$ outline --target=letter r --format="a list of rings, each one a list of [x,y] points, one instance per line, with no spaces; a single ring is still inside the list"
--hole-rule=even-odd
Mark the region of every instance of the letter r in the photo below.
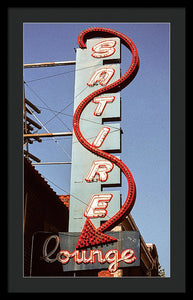
[[[98,179],[103,182],[108,180],[108,173],[113,169],[114,165],[113,163],[107,160],[100,160],[96,161],[93,161],[93,162],[89,171],[85,179],[88,182],[92,182],[96,175],[98,175],[99,178]]]

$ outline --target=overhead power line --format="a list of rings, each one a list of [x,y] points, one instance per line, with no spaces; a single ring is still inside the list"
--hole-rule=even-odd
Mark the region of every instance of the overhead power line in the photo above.
[[[38,95],[36,91],[29,86],[26,82],[24,82],[26,85],[34,94],[47,108],[51,110],[49,106],[47,104],[45,100],[44,102],[44,99]],[[54,114],[55,116],[56,117],[57,117],[62,124],[69,130],[71,129],[66,125],[64,121],[59,118],[58,114]]]
[[[42,77],[33,79],[31,80],[30,80],[24,82],[27,83],[41,80],[50,78],[66,74],[70,73],[74,73],[75,72],[75,69],[67,71],[66,71],[55,74]],[[94,66],[100,66],[100,64],[97,65],[93,64],[95,65],[91,64],[93,65],[88,66],[78,69],[76,69],[76,71],[79,71],[85,69],[92,68]],[[32,67],[23,67],[26,68],[34,68]],[[35,65],[34,63],[33,65]],[[54,64],[53,66],[55,66]]]
[[[51,135],[52,138],[58,145],[67,156],[71,159],[70,155],[66,152],[66,151],[60,144],[53,135],[52,137]],[[48,130],[42,123],[34,113],[29,109],[32,114],[41,125],[46,131],[49,135],[50,133]]]

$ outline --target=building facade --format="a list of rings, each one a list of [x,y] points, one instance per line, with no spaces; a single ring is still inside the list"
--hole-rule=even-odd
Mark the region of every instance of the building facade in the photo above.
[[[140,267],[131,267],[119,269],[115,272],[111,273],[106,269],[102,270],[94,269],[90,270],[63,272],[61,265],[59,263],[56,268],[49,264],[44,264],[42,268],[36,268],[34,274],[34,266],[37,264],[32,261],[33,253],[33,240],[36,233],[47,233],[58,234],[58,232],[68,232],[68,227],[70,204],[70,195],[57,195],[48,184],[38,171],[34,167],[28,159],[24,158],[24,276],[59,276],[88,277],[92,276],[99,277],[150,276],[159,276],[158,268],[159,264],[157,250],[155,244],[146,244],[141,235],[140,236]],[[140,231],[130,213],[125,218],[120,225],[116,226],[112,231]]]
[[[59,197],[51,188],[45,180],[37,170],[33,167],[31,163],[28,159],[24,158],[24,232],[24,272],[24,276],[30,276],[30,267],[33,235],[37,232],[51,232],[56,233],[60,231],[68,231],[68,218],[69,214],[67,206],[63,203]]]

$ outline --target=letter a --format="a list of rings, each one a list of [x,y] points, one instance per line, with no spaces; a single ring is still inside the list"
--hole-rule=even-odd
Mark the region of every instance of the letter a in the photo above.
[[[114,74],[115,70],[113,68],[109,67],[104,67],[95,71],[90,80],[87,84],[89,86],[93,86],[99,84],[103,86],[107,84]]]

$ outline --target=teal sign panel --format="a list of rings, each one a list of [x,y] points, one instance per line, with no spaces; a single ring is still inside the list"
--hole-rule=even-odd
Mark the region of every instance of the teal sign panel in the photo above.
[[[102,190],[106,187],[114,187],[121,186],[121,177],[120,170],[115,164],[113,167],[111,162],[104,159],[89,151],[81,145],[74,134],[72,144],[72,159],[70,201],[69,226],[69,232],[81,232],[85,223],[87,217],[91,218],[92,222],[96,228],[109,219],[121,208],[120,191],[110,190]],[[103,85],[112,83],[120,78],[120,38],[96,38],[87,40],[87,48],[83,49],[80,48],[76,49],[76,66],[75,81],[74,104],[74,111],[84,98],[100,88],[100,84],[103,80]],[[98,97],[95,97],[86,107],[81,115],[80,126],[81,133],[86,139],[90,143],[102,150],[114,153],[121,153],[121,132],[120,128],[121,112],[120,93],[110,93],[108,94],[102,94]],[[112,50],[112,52],[107,56],[101,54]]]

